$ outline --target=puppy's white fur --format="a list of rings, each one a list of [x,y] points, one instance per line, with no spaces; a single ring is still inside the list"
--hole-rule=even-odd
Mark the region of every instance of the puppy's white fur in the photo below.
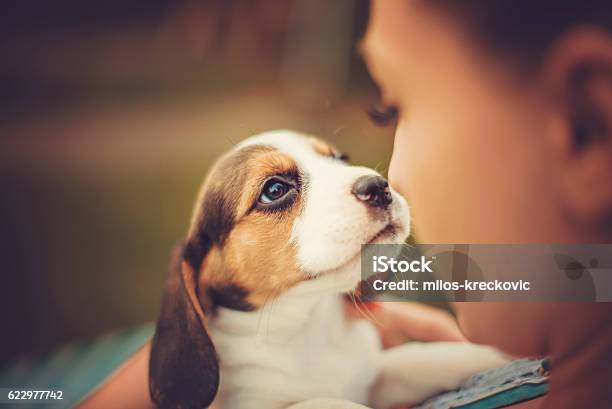
[[[303,273],[312,279],[301,282],[258,310],[249,313],[220,307],[209,323],[208,330],[220,358],[220,388],[214,403],[217,408],[358,408],[362,405],[384,408],[401,403],[417,402],[440,391],[455,388],[470,375],[478,371],[501,365],[507,360],[491,348],[455,343],[409,344],[383,352],[377,332],[370,322],[363,320],[348,321],[344,314],[342,293],[355,288],[360,278],[360,250],[363,243],[401,243],[409,235],[409,213],[406,201],[392,190],[393,201],[389,211],[375,214],[351,194],[351,187],[359,176],[377,174],[369,168],[349,166],[316,153],[305,137],[288,131],[275,131],[253,137],[238,145],[236,150],[251,145],[269,145],[291,156],[305,175],[303,210],[294,223],[291,237],[297,249],[298,263]],[[389,224],[394,225],[394,233],[377,236]]]

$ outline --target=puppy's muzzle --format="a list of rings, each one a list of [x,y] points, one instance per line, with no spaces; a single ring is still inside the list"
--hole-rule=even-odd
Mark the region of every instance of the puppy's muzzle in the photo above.
[[[387,180],[378,175],[367,175],[358,178],[354,184],[351,191],[354,196],[360,201],[365,203],[369,207],[385,209],[392,203],[392,197]]]

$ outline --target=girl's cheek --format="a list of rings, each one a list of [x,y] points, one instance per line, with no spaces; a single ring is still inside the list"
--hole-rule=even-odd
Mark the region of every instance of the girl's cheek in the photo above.
[[[406,136],[402,133],[402,129],[398,126],[395,136],[393,152],[390,163],[388,172],[389,182],[394,189],[409,201],[410,201],[409,188],[409,152]]]

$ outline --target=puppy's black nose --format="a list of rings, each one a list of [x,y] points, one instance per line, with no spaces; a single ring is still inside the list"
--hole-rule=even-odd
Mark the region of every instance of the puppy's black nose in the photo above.
[[[388,183],[383,177],[375,175],[369,175],[360,177],[356,180],[352,188],[352,192],[357,199],[372,207],[385,208],[392,202],[392,198]]]

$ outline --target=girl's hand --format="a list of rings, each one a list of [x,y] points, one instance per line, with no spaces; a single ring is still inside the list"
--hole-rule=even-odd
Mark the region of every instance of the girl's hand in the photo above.
[[[346,304],[346,309],[348,317],[369,319],[375,325],[379,332],[385,348],[389,348],[406,342],[410,340],[423,341],[449,341],[466,342],[466,338],[462,334],[453,316],[444,310],[413,302],[373,302],[363,303],[357,301],[356,305],[349,300]]]

